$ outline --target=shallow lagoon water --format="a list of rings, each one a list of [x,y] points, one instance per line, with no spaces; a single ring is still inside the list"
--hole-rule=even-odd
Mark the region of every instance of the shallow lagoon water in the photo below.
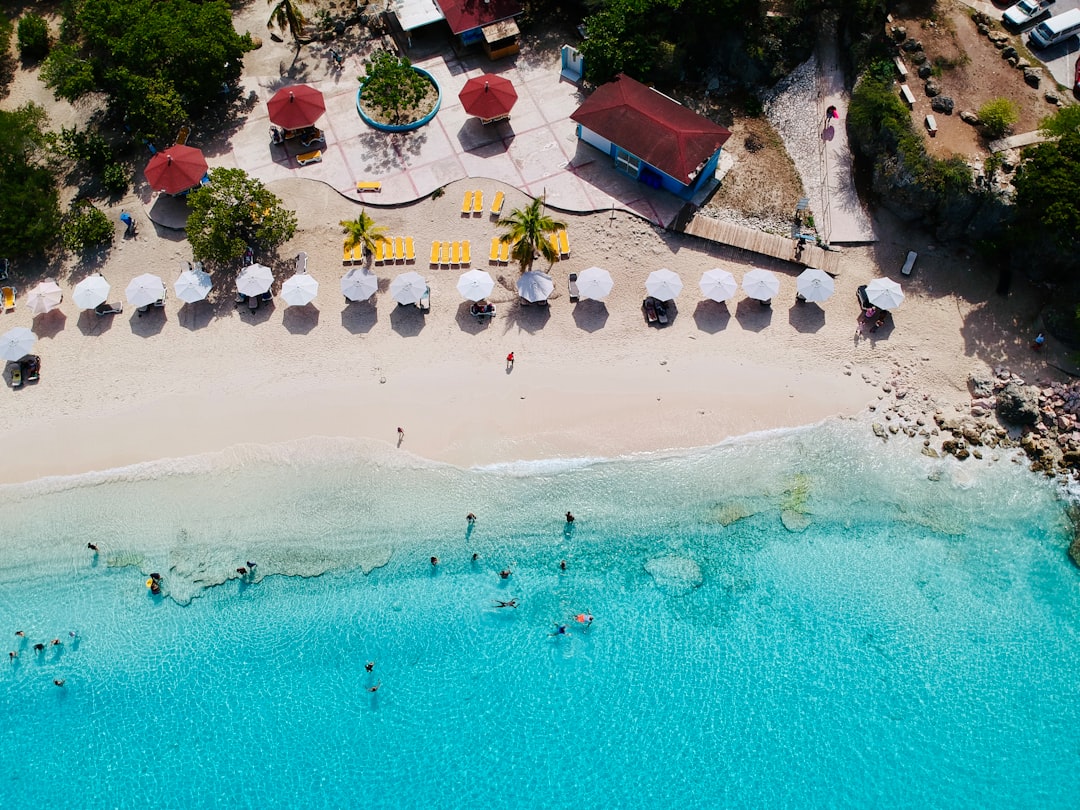
[[[401,454],[380,462],[367,448],[325,441],[273,448],[241,448],[217,456],[0,490],[7,547],[0,565],[0,630],[20,657],[0,675],[0,804],[6,807],[217,807],[340,806],[401,807],[824,806],[1073,807],[1080,787],[1080,708],[1071,696],[1079,679],[1080,575],[1068,561],[1066,512],[1052,485],[1007,460],[978,466],[925,458],[909,447],[868,440],[865,426],[842,421],[805,430],[751,437],[695,452],[617,460],[554,461],[465,470],[416,462]],[[169,596],[150,597],[142,582],[151,569],[163,573]],[[259,562],[255,581],[240,581],[234,570],[249,559]],[[591,628],[573,618],[584,611],[596,616]],[[469,510],[480,517],[470,533],[463,518]],[[494,607],[515,597],[518,610]]]

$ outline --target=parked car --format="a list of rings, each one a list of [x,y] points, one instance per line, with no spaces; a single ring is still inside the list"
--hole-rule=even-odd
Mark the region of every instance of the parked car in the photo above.
[[[1002,19],[1006,26],[1018,31],[1026,28],[1050,16],[1055,0],[1022,0],[1006,10],[1002,15]]]

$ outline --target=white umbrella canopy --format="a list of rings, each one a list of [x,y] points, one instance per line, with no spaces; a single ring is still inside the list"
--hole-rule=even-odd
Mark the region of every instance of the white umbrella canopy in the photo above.
[[[165,285],[158,276],[148,273],[135,277],[126,288],[125,293],[130,305],[136,307],[148,306],[163,298],[165,294]]]
[[[664,268],[651,272],[646,281],[646,290],[649,295],[661,301],[670,301],[677,297],[683,288],[683,284],[680,277],[669,269]]]
[[[780,286],[780,281],[774,274],[767,270],[756,268],[745,274],[743,281],[743,289],[749,297],[761,301],[771,300],[778,293]]]
[[[75,286],[72,297],[77,306],[83,309],[92,309],[105,302],[111,289],[109,284],[101,274],[93,274],[83,279]]]
[[[821,302],[827,300],[834,292],[834,280],[825,272],[816,268],[807,268],[796,278],[798,294],[807,301],[814,302]]]
[[[212,287],[211,274],[199,269],[188,268],[182,272],[174,283],[174,289],[178,298],[186,303],[194,303],[206,298]]]
[[[474,269],[466,272],[461,275],[457,284],[457,289],[464,299],[475,302],[485,299],[492,291],[494,287],[494,281],[486,271]]]
[[[269,291],[274,281],[272,270],[264,265],[256,263],[251,265],[244,267],[237,277],[237,291],[244,295],[253,296],[259,295]]]
[[[47,313],[60,306],[63,296],[62,290],[54,280],[45,280],[36,285],[27,295],[26,304],[33,314],[35,316]]]
[[[398,276],[391,282],[390,289],[391,295],[397,302],[405,305],[418,303],[424,295],[427,289],[427,283],[424,277],[415,272],[408,272]]]
[[[37,336],[29,329],[25,327],[17,327],[0,336],[0,358],[7,361],[18,361],[27,355],[37,340]]]
[[[599,267],[589,267],[578,274],[578,287],[579,297],[592,300],[602,300],[610,294],[613,287],[613,281],[609,272]]]
[[[341,279],[340,288],[343,295],[351,301],[359,301],[368,299],[378,291],[378,277],[359,268],[352,269]]]
[[[311,303],[316,297],[319,286],[317,280],[307,273],[300,273],[291,277],[284,282],[281,289],[280,296],[288,305],[301,306]]]
[[[699,286],[703,294],[708,298],[714,301],[721,302],[725,301],[736,293],[738,286],[734,276],[730,272],[716,267],[703,273]]]
[[[893,310],[900,306],[905,297],[899,284],[887,278],[875,278],[866,286],[866,296],[868,301],[876,307],[886,310]]]
[[[517,281],[517,286],[520,296],[526,300],[536,303],[547,300],[554,290],[554,283],[550,276],[540,271],[529,271],[522,274]]]

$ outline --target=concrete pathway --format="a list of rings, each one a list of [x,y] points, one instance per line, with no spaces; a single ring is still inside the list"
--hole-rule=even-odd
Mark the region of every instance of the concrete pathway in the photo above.
[[[1037,130],[1018,134],[990,142],[989,147],[991,152],[999,152],[1011,149],[1023,147],[1054,140],[1054,136],[1047,136]]]

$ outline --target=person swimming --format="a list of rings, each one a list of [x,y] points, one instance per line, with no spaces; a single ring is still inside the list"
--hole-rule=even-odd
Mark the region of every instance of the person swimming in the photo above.
[[[504,569],[499,572],[500,579],[506,579],[510,577],[512,572],[508,569]]]
[[[578,623],[585,624],[590,627],[594,619],[593,615],[590,613],[582,613],[577,615],[575,618]]]
[[[88,542],[87,547],[90,551],[91,550],[97,553],[99,549],[98,549],[97,545],[91,542]]]
[[[573,523],[575,520],[574,515],[569,511],[567,511],[565,516],[567,524],[568,523]]]
[[[54,679],[53,684],[58,687],[63,687],[66,683],[65,679]]]
[[[373,671],[374,665],[374,661],[370,661],[365,664],[365,671],[369,673]]]
[[[44,651],[45,645],[42,643],[36,643],[32,646],[34,650],[39,653]]]
[[[381,680],[375,684],[367,689],[370,693],[376,693],[381,686]]]
[[[439,564],[439,560],[437,556],[431,556],[430,559],[430,563],[433,567],[438,565]]]
[[[506,601],[498,600],[494,600],[496,608],[518,608],[518,603],[516,598]]]
[[[558,624],[556,630],[548,635],[550,636],[567,635],[567,626],[563,624]]]
[[[235,572],[242,576],[246,576],[248,573],[248,569],[245,567],[238,567]]]

